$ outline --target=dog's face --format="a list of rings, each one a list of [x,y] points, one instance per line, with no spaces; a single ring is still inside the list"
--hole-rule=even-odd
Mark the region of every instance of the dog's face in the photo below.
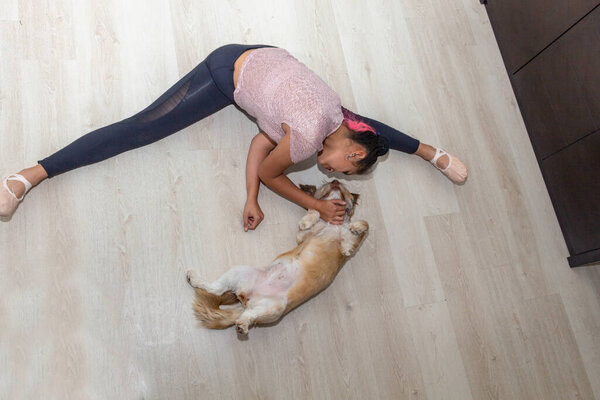
[[[345,219],[350,219],[353,215],[360,194],[352,193],[347,189],[345,185],[334,179],[333,181],[324,183],[319,189],[312,185],[300,185],[300,188],[304,191],[317,199],[322,200],[343,199],[346,204],[346,210]]]

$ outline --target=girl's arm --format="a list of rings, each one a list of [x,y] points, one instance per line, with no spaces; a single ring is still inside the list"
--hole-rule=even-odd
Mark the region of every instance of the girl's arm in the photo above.
[[[258,175],[263,183],[282,196],[307,209],[314,209],[320,212],[321,218],[328,222],[335,224],[342,224],[345,211],[345,203],[341,200],[317,200],[300,189],[283,173],[287,168],[293,164],[290,154],[290,134],[288,129],[286,134],[272,151],[260,164],[258,171]]]
[[[269,139],[264,132],[260,132],[251,141],[246,164],[246,177],[247,201],[257,201],[260,181],[258,174],[258,169],[260,164],[277,145]]]
[[[261,162],[266,158],[276,145],[276,144],[269,139],[264,132],[260,132],[251,141],[248,153],[246,165],[246,180],[247,198],[243,213],[244,231],[255,229],[260,223],[264,217],[257,200],[260,184],[260,180],[258,176],[258,169]]]

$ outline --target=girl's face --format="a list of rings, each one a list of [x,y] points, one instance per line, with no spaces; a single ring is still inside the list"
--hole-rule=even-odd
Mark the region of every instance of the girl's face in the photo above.
[[[325,140],[323,144],[323,149],[318,153],[317,160],[319,164],[328,172],[340,172],[349,175],[355,174],[358,168],[353,163],[361,159],[365,156],[365,151],[363,147],[348,139],[348,141],[331,141]]]

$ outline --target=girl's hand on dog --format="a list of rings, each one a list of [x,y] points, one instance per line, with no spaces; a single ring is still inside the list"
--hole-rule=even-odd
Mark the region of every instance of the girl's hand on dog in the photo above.
[[[245,205],[243,213],[243,217],[244,231],[253,230],[257,227],[264,218],[264,215],[257,201],[248,200]]]
[[[342,224],[344,219],[346,202],[337,198],[332,200],[318,200],[317,207],[317,211],[319,211],[321,218],[325,221],[331,224],[338,225]]]

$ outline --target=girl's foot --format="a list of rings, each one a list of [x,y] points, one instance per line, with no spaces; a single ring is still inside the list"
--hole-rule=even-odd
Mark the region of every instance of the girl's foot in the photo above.
[[[18,205],[23,199],[25,195],[32,187],[37,185],[42,181],[48,177],[48,176],[44,168],[39,164],[35,165],[35,166],[21,170],[19,173],[11,175],[3,179],[0,183],[0,217],[7,218],[13,214]]]
[[[19,174],[12,174],[3,179],[0,188],[0,217],[8,218],[13,214],[19,204],[23,199],[25,194],[33,185],[23,176]]]
[[[450,179],[453,183],[460,185],[464,184],[468,175],[467,167],[456,157],[448,153],[441,149],[437,148],[434,157],[430,161],[433,165]]]
[[[433,165],[445,175],[454,183],[460,185],[464,184],[468,175],[467,167],[456,157],[448,153],[441,149],[422,143],[420,143],[416,154]]]

